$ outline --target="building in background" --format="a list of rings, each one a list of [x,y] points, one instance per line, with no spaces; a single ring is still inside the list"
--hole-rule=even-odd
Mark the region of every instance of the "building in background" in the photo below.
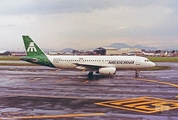
[[[95,48],[94,52],[99,55],[142,55],[142,50],[137,48],[123,48],[119,49],[111,47],[100,47],[96,49]]]
[[[11,52],[6,50],[1,50],[0,53],[0,55],[7,55],[7,56],[11,55]]]

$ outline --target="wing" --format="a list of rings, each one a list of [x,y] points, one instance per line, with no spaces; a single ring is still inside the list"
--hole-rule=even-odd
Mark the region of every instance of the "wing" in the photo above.
[[[110,67],[114,67],[116,66],[112,64],[108,64],[94,63],[73,63],[78,66],[76,67],[77,69],[86,70],[90,70],[94,71],[100,69],[98,68]]]

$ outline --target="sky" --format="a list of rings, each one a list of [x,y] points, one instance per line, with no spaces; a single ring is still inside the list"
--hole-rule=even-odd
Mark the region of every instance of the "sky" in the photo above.
[[[125,43],[132,46],[138,44],[153,47],[160,49],[170,48],[173,49],[178,49],[178,0],[0,0],[0,50],[9,50],[20,51],[24,50],[22,35],[29,35],[41,48],[57,50],[60,50],[64,48],[72,48],[82,50],[80,49],[96,48],[102,46],[107,46],[113,43]]]

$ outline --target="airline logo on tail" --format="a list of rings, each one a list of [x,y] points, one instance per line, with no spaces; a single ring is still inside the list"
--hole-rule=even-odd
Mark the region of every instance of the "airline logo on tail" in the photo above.
[[[27,52],[37,52],[37,49],[35,47],[34,42],[31,42],[27,50]]]

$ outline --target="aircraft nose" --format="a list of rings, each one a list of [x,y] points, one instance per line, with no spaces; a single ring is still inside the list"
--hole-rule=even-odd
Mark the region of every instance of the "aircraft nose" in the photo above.
[[[157,65],[155,63],[151,62],[151,65],[149,66],[154,67]]]

